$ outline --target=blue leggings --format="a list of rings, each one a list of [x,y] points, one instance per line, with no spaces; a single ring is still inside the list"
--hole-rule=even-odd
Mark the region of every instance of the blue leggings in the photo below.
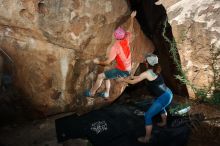
[[[164,93],[156,99],[148,110],[149,111],[145,112],[145,125],[152,125],[152,118],[159,113],[164,114],[162,113],[166,113],[166,112],[165,108],[170,104],[173,97],[173,95],[170,89],[168,88],[165,93]]]

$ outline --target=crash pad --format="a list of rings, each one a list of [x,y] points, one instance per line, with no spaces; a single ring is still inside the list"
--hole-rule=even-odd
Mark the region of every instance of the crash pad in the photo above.
[[[154,126],[152,133],[152,139],[149,144],[143,144],[138,142],[137,138],[145,134],[144,116],[143,114],[150,106],[149,102],[143,102],[137,102],[137,104],[115,104],[96,110],[90,112],[86,114],[81,116],[73,115],[63,117],[55,120],[57,139],[59,143],[65,142],[66,140],[79,138],[83,138],[87,139],[95,146],[140,146],[144,145],[151,146],[149,145],[158,146],[184,146],[187,142],[188,137],[190,133],[190,127],[186,117],[169,115],[168,120],[168,125],[165,127],[157,127],[155,124],[160,120],[160,116],[155,116],[154,121]],[[180,123],[184,118],[185,122]]]

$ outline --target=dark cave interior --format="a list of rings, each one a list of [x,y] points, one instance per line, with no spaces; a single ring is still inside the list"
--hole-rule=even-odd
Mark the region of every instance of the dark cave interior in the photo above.
[[[162,69],[162,74],[166,83],[172,90],[175,94],[185,97],[189,97],[188,96],[187,90],[185,85],[181,84],[179,80],[175,79],[175,75],[179,74],[178,70],[175,64],[171,54],[170,51],[170,45],[165,39],[162,34],[163,33],[164,25],[165,20],[166,22],[167,16],[166,11],[164,7],[161,5],[156,5],[157,0],[128,0],[128,3],[130,7],[131,11],[137,10],[137,14],[136,18],[138,21],[140,25],[142,30],[147,37],[151,39],[151,40],[155,46],[156,49],[154,53],[159,56],[159,64],[161,65]],[[174,38],[172,33],[172,29],[169,23],[165,22],[167,23],[166,31],[165,35],[171,40],[175,39]],[[130,88],[136,89],[145,84],[146,83],[141,83],[137,85],[134,85]],[[141,71],[145,68],[141,64],[138,70],[139,71]]]

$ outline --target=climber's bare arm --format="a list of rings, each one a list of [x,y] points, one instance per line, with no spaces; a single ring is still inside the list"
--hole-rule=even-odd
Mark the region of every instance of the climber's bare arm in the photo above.
[[[105,66],[110,65],[113,60],[108,59],[104,61],[101,61],[97,58],[92,61],[96,64]]]

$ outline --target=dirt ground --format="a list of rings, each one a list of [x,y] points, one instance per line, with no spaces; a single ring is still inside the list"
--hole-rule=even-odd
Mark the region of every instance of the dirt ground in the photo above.
[[[193,128],[191,137],[190,138],[188,146],[220,146],[220,112],[219,108],[214,107],[209,105],[203,104],[198,104],[200,105],[196,105],[192,108],[191,112],[200,112],[204,114],[206,119],[205,120],[205,121],[200,124],[202,125],[199,125],[194,128]]]
[[[187,146],[220,146],[220,106],[218,105],[211,105],[206,103],[202,103],[192,100],[186,100],[180,97],[176,96],[174,100],[179,103],[189,103],[191,106],[190,114],[200,113],[204,115],[205,117],[204,121],[200,122],[202,123],[195,124],[192,128],[192,132]]]
[[[30,121],[14,121],[7,125],[0,127],[0,146],[61,146],[63,144],[58,144],[56,138],[56,134],[54,122],[57,118],[65,116],[64,114],[59,115],[45,119]],[[220,108],[217,106],[210,105],[202,103],[197,103],[184,99],[180,97],[175,97],[175,101],[180,103],[189,102],[192,104],[191,109],[191,114],[196,113],[203,113],[205,116],[205,121],[201,122],[197,124],[192,127],[192,132],[188,142],[188,146],[220,146]],[[78,140],[72,140],[64,144],[64,146],[88,146],[88,141],[84,140]]]

